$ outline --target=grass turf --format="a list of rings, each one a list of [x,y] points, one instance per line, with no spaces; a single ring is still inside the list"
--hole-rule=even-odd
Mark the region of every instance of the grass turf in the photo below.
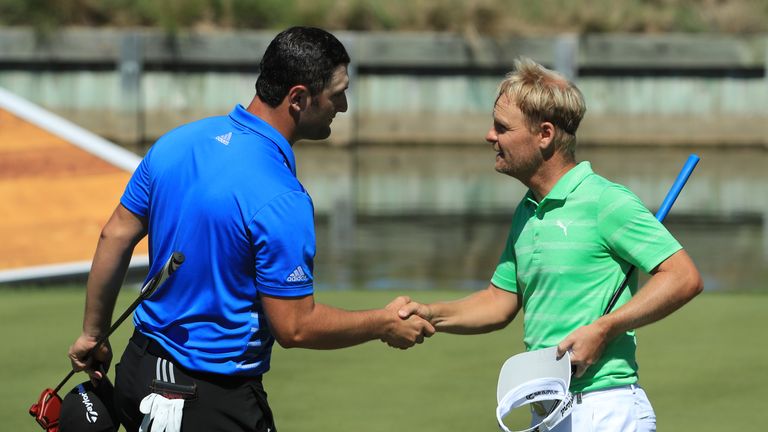
[[[409,351],[394,350],[377,341],[345,350],[323,351],[274,349],[272,369],[264,379],[280,432],[316,430],[357,431],[414,431],[497,430],[494,418],[496,377],[504,359],[522,350],[520,319],[506,329],[492,334],[472,336],[438,335]],[[762,317],[768,306],[768,294],[704,294],[670,318],[638,331],[641,380],[656,410],[660,430],[755,430],[754,416],[762,410],[761,395],[768,381],[763,369],[765,348],[759,343]],[[31,431],[40,430],[26,412],[43,388],[55,386],[67,372],[66,349],[79,332],[84,294],[82,288],[65,287],[53,289],[0,289],[0,336],[6,343],[0,355],[0,414],[4,430]],[[316,300],[349,309],[379,307],[389,302],[396,292],[321,291]],[[407,293],[421,301],[459,298],[466,292],[423,291]],[[133,327],[126,323],[112,338],[117,358]],[[127,290],[121,295],[116,316],[135,298],[135,291]],[[66,391],[85,378],[79,374],[65,386]]]

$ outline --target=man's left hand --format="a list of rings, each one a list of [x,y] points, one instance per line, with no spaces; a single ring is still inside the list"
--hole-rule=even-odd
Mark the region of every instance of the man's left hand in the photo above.
[[[578,328],[567,336],[558,346],[557,350],[558,358],[562,357],[566,351],[570,351],[571,364],[576,367],[574,374],[576,378],[583,376],[587,369],[598,361],[604,350],[607,339],[607,332],[599,323],[595,323]]]

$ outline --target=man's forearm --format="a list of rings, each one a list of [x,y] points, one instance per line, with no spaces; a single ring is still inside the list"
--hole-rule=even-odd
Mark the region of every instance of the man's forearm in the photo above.
[[[359,311],[349,311],[322,304],[315,303],[313,295],[297,298],[284,298],[262,295],[262,303],[269,319],[271,330],[278,343],[285,348],[333,349],[347,347],[363,343],[371,340],[380,339],[394,347],[403,348],[409,347],[434,333],[433,326],[417,315],[402,320],[398,315],[398,310],[411,300],[407,297],[398,297],[382,309]]]
[[[117,297],[131,259],[133,248],[127,249],[113,240],[101,238],[96,251],[87,283],[86,303],[83,324],[83,333],[92,337],[97,338],[106,332],[110,325]]]
[[[396,318],[393,313],[387,313],[383,310],[347,311],[319,303],[314,305],[312,312],[302,320],[304,324],[295,328],[295,333],[284,338],[281,342],[282,346],[314,349],[335,349],[348,347],[384,337],[387,328],[393,324]]]
[[[489,287],[458,300],[427,305],[429,312],[429,319],[438,331],[456,334],[477,334],[486,333],[503,328],[511,322],[517,314],[519,307],[517,295],[500,289],[490,285]]]
[[[659,269],[633,297],[630,301],[613,312],[597,320],[596,324],[605,328],[608,341],[624,332],[644,326],[660,320],[677,310],[702,291],[702,282],[698,272],[687,254],[683,251],[679,251],[662,264]]]

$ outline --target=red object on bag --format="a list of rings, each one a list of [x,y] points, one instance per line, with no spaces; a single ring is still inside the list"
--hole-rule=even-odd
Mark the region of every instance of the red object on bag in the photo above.
[[[40,396],[38,402],[32,405],[29,411],[30,415],[34,417],[38,424],[44,429],[49,432],[59,432],[59,420],[61,412],[62,400],[58,394],[52,389],[48,388],[43,391]]]

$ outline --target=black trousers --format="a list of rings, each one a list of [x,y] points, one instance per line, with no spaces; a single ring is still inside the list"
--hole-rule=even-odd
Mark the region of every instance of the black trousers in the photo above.
[[[182,432],[276,432],[273,418],[260,377],[238,377],[194,372],[180,368],[159,344],[138,332],[134,332],[115,371],[115,404],[119,421],[128,432],[138,431],[144,415],[138,410],[141,400],[150,393],[157,393],[170,398],[185,398],[182,421]]]

